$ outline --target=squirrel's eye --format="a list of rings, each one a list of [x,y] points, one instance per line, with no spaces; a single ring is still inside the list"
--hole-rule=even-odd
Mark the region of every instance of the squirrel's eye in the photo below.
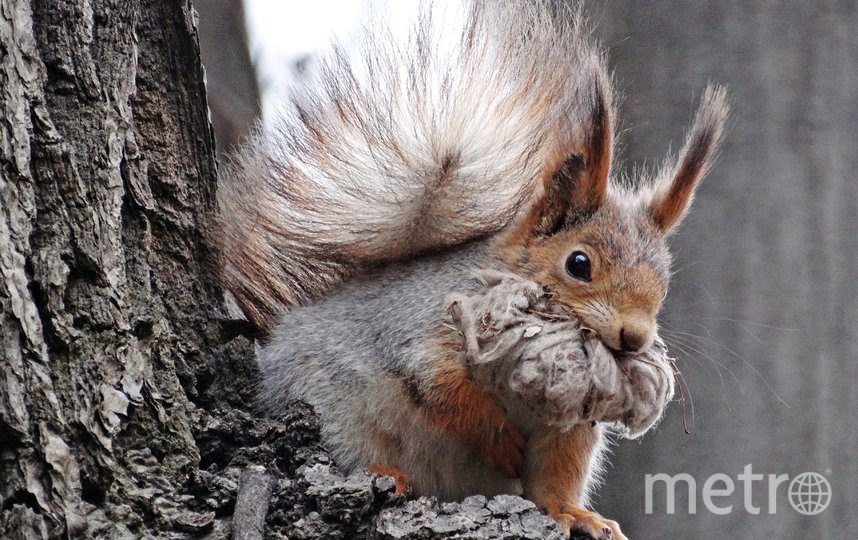
[[[591,262],[588,256],[583,251],[575,251],[567,258],[565,267],[568,274],[573,277],[580,280],[589,282],[591,279]]]

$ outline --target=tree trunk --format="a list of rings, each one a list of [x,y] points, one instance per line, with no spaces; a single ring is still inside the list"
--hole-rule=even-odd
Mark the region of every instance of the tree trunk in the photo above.
[[[107,0],[0,0],[0,371],[0,538],[179,538],[196,537],[275,538],[440,538],[466,532],[474,537],[560,538],[556,523],[519,498],[475,499],[459,507],[421,499],[402,505],[392,480],[359,472],[344,478],[318,444],[318,428],[311,410],[297,403],[278,421],[252,416],[253,390],[257,377],[249,326],[223,317],[222,294],[213,266],[216,256],[204,238],[215,200],[216,166],[194,13],[189,1],[137,0],[118,3]]]
[[[0,279],[2,380],[0,387],[0,537],[140,535],[173,520],[172,526],[192,529],[212,521],[211,514],[182,512],[171,492],[201,459],[192,431],[212,395],[214,380],[206,380],[222,342],[215,319],[220,295],[206,268],[211,255],[201,233],[213,206],[216,170],[193,12],[188,1],[0,0],[0,197]]]

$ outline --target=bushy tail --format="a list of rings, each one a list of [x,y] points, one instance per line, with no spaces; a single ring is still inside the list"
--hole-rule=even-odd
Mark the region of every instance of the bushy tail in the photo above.
[[[281,114],[267,129],[260,128],[223,171],[219,191],[222,267],[224,282],[247,317],[262,329],[269,329],[283,309],[312,300],[365,266],[447,248],[502,230],[541,191],[547,163],[569,153],[586,113],[580,112],[580,91],[592,87],[592,78],[605,76],[601,56],[588,40],[577,13],[557,8],[555,2],[472,0],[463,7],[424,3],[407,32],[399,32],[382,20],[371,22],[359,51],[352,55],[337,46],[322,60],[318,75],[296,90]]]

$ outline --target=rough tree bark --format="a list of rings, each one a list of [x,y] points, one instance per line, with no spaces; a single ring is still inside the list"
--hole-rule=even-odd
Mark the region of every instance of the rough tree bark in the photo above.
[[[212,205],[215,182],[213,141],[206,111],[204,84],[199,64],[193,12],[188,2],[35,1],[3,0],[0,4],[0,138],[0,194],[0,277],[2,380],[0,387],[0,500],[3,506],[0,535],[39,536],[112,534],[155,527],[149,520],[170,520],[171,491],[201,457],[193,436],[214,381],[203,378],[222,341],[214,317],[218,295],[204,268],[210,254],[200,234]],[[210,519],[207,514],[175,514],[190,529]]]
[[[93,537],[119,538],[258,537],[265,502],[251,493],[272,493],[265,530],[267,538],[447,538],[560,538],[556,524],[517,497],[472,498],[459,505],[440,505],[426,498],[404,503],[390,479],[359,473],[343,478],[318,444],[318,429],[311,411],[297,403],[279,422],[254,417],[251,410],[255,368],[252,343],[245,324],[222,317],[222,293],[209,268],[214,256],[203,234],[213,210],[216,168],[194,12],[188,0],[0,0],[0,397],[0,538]],[[232,513],[249,521],[244,530],[232,531]]]

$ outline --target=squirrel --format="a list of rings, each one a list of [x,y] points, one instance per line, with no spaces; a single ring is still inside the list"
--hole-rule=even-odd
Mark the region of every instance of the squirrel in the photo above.
[[[649,178],[617,179],[613,173],[616,103],[604,53],[591,35],[580,12],[548,2],[468,0],[459,7],[425,3],[406,36],[377,21],[354,56],[337,45],[319,63],[318,74],[294,92],[288,105],[267,129],[259,128],[223,171],[218,194],[223,281],[247,319],[268,334],[257,356],[262,379],[258,398],[263,409],[276,414],[290,400],[306,400],[320,416],[323,441],[343,470],[366,468],[396,477],[397,489],[451,500],[477,494],[521,493],[556,519],[564,530],[578,530],[595,537],[625,538],[617,523],[587,510],[587,495],[598,475],[605,428],[600,421],[583,422],[565,429],[536,430],[525,414],[513,418],[502,397],[474,377],[446,336],[446,303],[450,294],[475,291],[474,270],[485,269],[518,275],[543,287],[622,362],[647,352],[657,339],[657,317],[668,287],[671,260],[666,241],[685,216],[699,182],[712,166],[728,110],[724,89],[708,87],[680,153]]]

